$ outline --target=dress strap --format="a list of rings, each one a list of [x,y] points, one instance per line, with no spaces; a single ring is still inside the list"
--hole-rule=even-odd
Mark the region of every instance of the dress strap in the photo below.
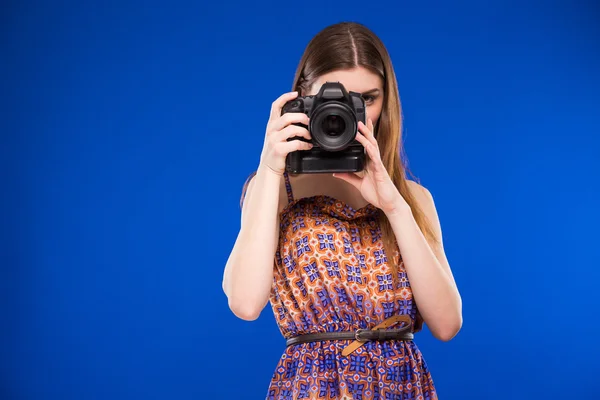
[[[286,192],[287,192],[288,200],[291,204],[292,201],[294,201],[292,189],[291,185],[287,171],[284,171],[283,175],[285,180]]]

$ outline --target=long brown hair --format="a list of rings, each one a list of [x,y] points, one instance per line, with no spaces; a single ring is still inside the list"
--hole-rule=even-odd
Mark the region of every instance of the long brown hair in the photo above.
[[[379,75],[384,83],[384,95],[382,111],[376,127],[376,135],[380,150],[382,162],[395,185],[408,204],[419,227],[428,241],[435,244],[438,240],[430,224],[409,188],[406,175],[409,174],[417,181],[409,170],[402,140],[402,113],[397,82],[390,57],[381,40],[369,29],[361,24],[353,22],[341,22],[327,27],[318,33],[308,44],[298,65],[291,89],[305,95],[317,79],[324,74],[337,70],[363,67]],[[388,219],[383,212],[380,212],[380,223],[388,260],[393,271],[397,268],[391,250],[397,248],[397,242]]]

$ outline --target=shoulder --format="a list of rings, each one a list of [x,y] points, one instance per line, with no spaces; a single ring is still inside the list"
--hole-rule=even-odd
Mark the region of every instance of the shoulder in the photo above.
[[[415,198],[421,207],[433,206],[433,197],[431,193],[427,188],[420,184],[416,182],[411,180],[407,180],[407,184],[411,193]]]
[[[240,199],[240,208],[243,208],[244,201],[247,195],[251,190],[253,186],[255,180],[253,179],[257,173],[257,171],[254,171],[248,175],[243,185],[242,189],[242,193]]]
[[[440,221],[438,213],[432,193],[427,188],[420,184],[411,180],[407,180],[408,186],[410,191],[428,222],[437,240],[441,242],[442,234]]]
[[[439,224],[440,226],[439,218],[434,199],[430,190],[415,181],[407,180],[408,186],[410,191],[417,203],[419,207],[431,224],[434,231],[437,235],[441,235]]]

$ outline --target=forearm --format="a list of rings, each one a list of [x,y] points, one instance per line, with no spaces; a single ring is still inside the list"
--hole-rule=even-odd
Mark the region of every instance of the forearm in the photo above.
[[[461,299],[453,278],[442,266],[420,229],[408,206],[403,211],[388,215],[394,234],[397,239],[404,266],[420,313],[434,336],[441,340],[450,340],[458,331],[462,323],[462,308]]]
[[[225,289],[232,311],[244,319],[255,319],[267,302],[273,279],[273,267],[278,235],[278,222],[279,190],[281,177],[266,168],[260,166],[253,180],[253,187],[244,200],[244,211],[240,230],[234,248],[226,266],[225,279]]]

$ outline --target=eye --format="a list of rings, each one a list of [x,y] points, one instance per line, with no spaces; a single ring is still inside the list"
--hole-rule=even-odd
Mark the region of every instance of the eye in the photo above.
[[[362,97],[366,104],[370,104],[375,101],[376,97],[377,96],[369,95],[363,95]]]

